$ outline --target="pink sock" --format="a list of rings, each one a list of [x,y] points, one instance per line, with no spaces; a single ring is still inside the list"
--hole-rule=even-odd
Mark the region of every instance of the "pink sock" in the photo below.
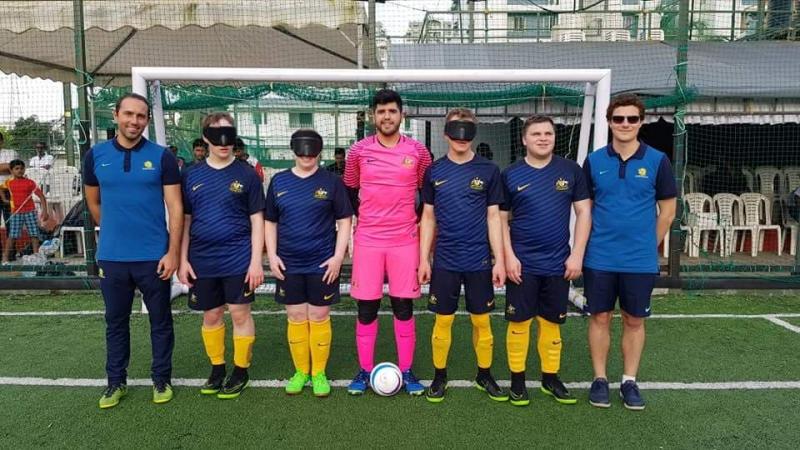
[[[374,350],[378,332],[378,319],[367,325],[362,324],[360,321],[356,320],[356,340],[359,363],[362,369],[369,372],[373,369],[374,363]]]
[[[398,365],[401,371],[405,372],[411,368],[413,363],[416,339],[415,324],[415,318],[413,317],[405,322],[394,318],[394,328],[396,344],[398,356]]]

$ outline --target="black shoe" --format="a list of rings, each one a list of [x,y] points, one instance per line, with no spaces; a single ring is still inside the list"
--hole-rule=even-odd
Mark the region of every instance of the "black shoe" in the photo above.
[[[200,390],[201,394],[210,395],[217,394],[222,389],[225,379],[226,373],[225,364],[220,365],[213,365],[211,373],[206,382],[202,385]]]
[[[447,387],[447,379],[443,377],[435,377],[426,391],[426,397],[429,402],[434,403],[438,403],[443,401],[444,399]]]
[[[578,400],[571,396],[566,387],[557,376],[542,378],[541,387],[541,391],[546,394],[551,396],[558,402],[562,404],[576,404]]]
[[[515,391],[512,387],[509,391],[509,397],[510,403],[514,406],[527,406],[530,404],[530,400],[528,391],[524,386],[520,392]]]
[[[218,399],[233,399],[238,397],[241,393],[249,384],[249,377],[247,369],[236,367],[233,372],[225,382],[223,387],[217,395]]]
[[[608,408],[612,405],[610,404],[609,383],[605,378],[597,378],[592,383],[589,394],[589,403],[593,406],[603,408]]]
[[[620,396],[623,400],[624,407],[630,410],[645,410],[645,402],[640,393],[638,386],[635,381],[628,380],[620,385]]]
[[[487,393],[492,400],[501,402],[510,400],[507,392],[498,386],[498,385],[491,375],[484,375],[476,378],[475,382],[477,389]]]

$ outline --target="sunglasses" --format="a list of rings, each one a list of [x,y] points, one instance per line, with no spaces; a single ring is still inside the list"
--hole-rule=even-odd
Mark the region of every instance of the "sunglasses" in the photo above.
[[[641,117],[637,115],[627,116],[618,116],[616,115],[611,117],[613,123],[618,124],[622,124],[626,119],[629,124],[637,124],[641,121]]]

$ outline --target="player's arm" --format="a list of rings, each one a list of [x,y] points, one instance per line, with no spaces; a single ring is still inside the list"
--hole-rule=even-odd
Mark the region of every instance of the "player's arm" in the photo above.
[[[436,219],[433,204],[424,203],[420,224],[420,260],[418,272],[419,284],[429,284],[431,277],[431,255],[436,228]]]
[[[586,247],[591,229],[591,209],[592,207],[591,200],[587,198],[579,201],[573,202],[573,209],[575,213],[576,219],[573,237],[573,244],[570,255],[565,264],[565,279],[570,280],[574,280],[580,277],[582,272],[582,266]]]
[[[521,273],[522,275],[521,264],[514,251],[511,243],[510,228],[509,222],[510,220],[510,211],[500,209],[500,214],[501,226],[503,238],[503,244],[505,265],[507,278],[518,285],[522,283]]]
[[[40,200],[42,212],[41,214],[42,220],[48,220],[49,216],[47,202],[46,198],[44,194],[39,187],[35,188],[34,193]]]
[[[101,200],[99,182],[94,170],[94,149],[90,149],[85,155],[82,169],[82,175],[84,182],[84,193],[86,200],[86,206],[90,213],[95,224],[100,226],[101,214],[100,204]]]
[[[3,203],[9,203],[9,201],[7,197],[6,196],[6,191],[8,190],[7,181],[6,179],[6,181],[1,184],[3,185],[0,185],[0,201],[1,199]]]
[[[279,214],[275,199],[274,190],[275,178],[273,177],[269,184],[266,199],[264,213],[264,224],[265,242],[270,270],[274,277],[280,280],[285,280],[284,272],[286,269],[281,259],[277,254],[277,223],[279,218]]]
[[[502,287],[505,283],[506,275],[502,224],[498,205],[490,205],[487,209],[487,221],[490,247],[494,257],[495,261],[492,271],[493,282],[496,287]]]
[[[251,259],[248,270],[247,276],[245,282],[249,284],[250,291],[254,291],[259,286],[263,283],[264,278],[263,267],[263,258],[265,234],[265,223],[262,211],[258,211],[250,215],[251,229]],[[261,190],[260,183],[257,190]]]
[[[360,167],[360,157],[361,147],[358,142],[351,146],[346,157],[344,173],[342,177],[344,184],[347,189],[347,193],[355,215],[358,216],[359,210]]]
[[[326,271],[323,275],[323,281],[329,284],[336,282],[339,276],[341,267],[346,253],[351,235],[352,224],[353,208],[348,197],[348,192],[340,177],[335,177],[334,182],[334,187],[333,210],[336,221],[336,242],[333,256],[321,264],[320,267],[325,267]]]
[[[182,238],[184,233],[183,226],[184,214],[181,190],[181,178],[176,157],[164,148],[161,160],[161,181],[165,203],[167,208],[169,240],[168,252],[160,259],[157,269],[162,280],[169,280],[177,270],[180,256]]]
[[[188,258],[188,252],[190,241],[190,231],[192,220],[192,214],[185,214],[184,217],[181,245],[180,260],[178,273],[178,277],[181,283],[191,287],[196,279],[196,275],[193,270]]]
[[[659,211],[657,218],[657,227],[656,231],[657,245],[660,245],[674,220],[676,215],[677,201],[677,188],[673,172],[667,156],[663,156],[657,173],[655,187]]]

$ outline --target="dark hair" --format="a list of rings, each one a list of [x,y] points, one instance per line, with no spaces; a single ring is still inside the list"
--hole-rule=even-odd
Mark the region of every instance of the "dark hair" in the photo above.
[[[402,99],[399,94],[395,91],[390,89],[382,89],[377,91],[373,97],[371,103],[371,107],[373,110],[379,105],[383,105],[388,104],[393,102],[397,104],[399,110],[402,111],[403,107]]]
[[[38,147],[40,146],[44,148],[45,149],[49,148],[48,147],[47,143],[43,141],[38,141],[35,145],[34,147]]]
[[[336,147],[334,151],[334,155],[345,155],[346,150],[342,147]]]
[[[4,140],[4,136],[2,132],[0,132],[0,142],[3,142]]]
[[[553,120],[551,117],[540,115],[534,115],[525,120],[522,127],[521,132],[521,136],[525,136],[529,127],[534,124],[543,123],[550,123],[555,131],[555,125]]]
[[[178,152],[178,150],[177,146],[173,145],[168,145],[168,149],[176,153]]]
[[[635,106],[639,111],[639,115],[643,120],[645,113],[645,106],[639,97],[634,94],[622,94],[612,98],[606,112],[606,119],[610,121],[614,110],[619,107],[628,106]]]
[[[147,106],[148,116],[151,110],[151,106],[147,98],[139,94],[133,93],[126,93],[118,99],[115,105],[115,112],[119,112],[122,102],[126,99],[135,99],[141,101]]]
[[[201,128],[206,128],[215,123],[219,122],[223,120],[228,121],[233,127],[235,124],[234,119],[230,113],[226,112],[216,112],[208,114],[204,117],[201,123]]]
[[[18,166],[26,167],[25,166],[25,162],[19,159],[15,159],[9,162],[9,169],[13,169]]]
[[[202,138],[198,138],[194,140],[192,144],[192,149],[199,147],[207,148],[207,144],[205,142]]]
[[[233,146],[234,151],[238,149],[240,149],[244,151],[246,146],[243,140],[239,137],[237,137]]]
[[[476,150],[477,154],[481,156],[490,160],[494,159],[493,158],[493,153],[490,148],[489,144],[485,143],[482,142],[477,145]]]
[[[454,120],[462,120],[471,121],[477,124],[478,120],[474,112],[467,108],[460,108],[455,108],[448,111],[445,117],[445,123]]]

